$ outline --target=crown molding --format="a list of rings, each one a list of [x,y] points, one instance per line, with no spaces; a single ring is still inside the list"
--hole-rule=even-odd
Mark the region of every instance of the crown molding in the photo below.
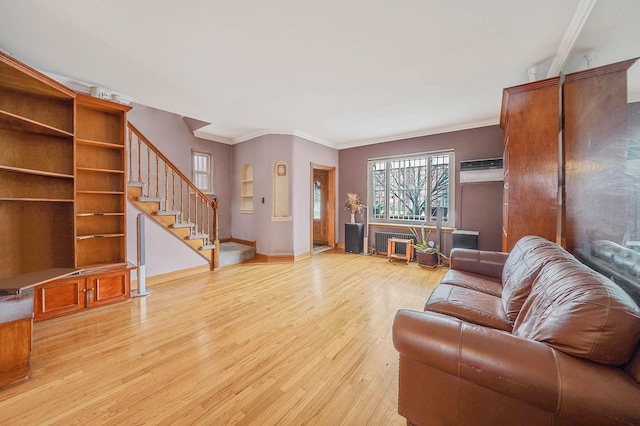
[[[571,52],[597,1],[598,0],[581,0],[577,7],[573,17],[566,31],[550,66],[547,76],[548,78],[558,76],[564,67]]]
[[[259,131],[244,135],[233,139],[234,143],[239,143],[243,142],[263,136],[268,135],[286,135],[295,136],[309,141],[315,143],[329,147],[335,149],[339,149],[339,146],[322,139],[312,136],[303,133],[296,130],[276,129],[265,129]]]
[[[338,149],[345,149],[381,143],[390,142],[407,139],[427,136],[471,129],[485,127],[499,124],[499,118],[495,117],[490,119],[465,123],[422,130],[422,131],[397,135],[393,135],[386,137],[359,141],[351,143],[340,145]]]
[[[225,144],[232,145],[235,143],[233,139],[231,139],[224,137],[212,134],[213,133],[205,132],[203,131],[198,129],[198,130],[193,131],[193,135],[198,138]]]

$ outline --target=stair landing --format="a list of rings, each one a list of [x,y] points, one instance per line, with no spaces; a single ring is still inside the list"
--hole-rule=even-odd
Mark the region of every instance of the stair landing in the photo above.
[[[219,244],[219,266],[222,267],[222,266],[240,263],[256,259],[255,258],[255,247],[241,244],[234,242],[225,242]]]

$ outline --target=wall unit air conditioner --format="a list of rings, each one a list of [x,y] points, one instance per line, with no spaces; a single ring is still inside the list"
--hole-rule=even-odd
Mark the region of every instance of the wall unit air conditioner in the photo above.
[[[460,162],[460,180],[461,184],[468,183],[502,181],[504,180],[503,162],[503,158],[491,158],[493,159],[470,160]]]

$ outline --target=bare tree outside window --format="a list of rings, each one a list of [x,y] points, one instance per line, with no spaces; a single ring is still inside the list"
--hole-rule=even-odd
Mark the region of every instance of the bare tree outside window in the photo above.
[[[448,152],[401,158],[374,160],[369,162],[370,176],[370,210],[371,220],[382,221],[435,221],[438,207],[442,207],[444,221],[448,220],[450,203],[450,166],[453,162],[453,153]]]

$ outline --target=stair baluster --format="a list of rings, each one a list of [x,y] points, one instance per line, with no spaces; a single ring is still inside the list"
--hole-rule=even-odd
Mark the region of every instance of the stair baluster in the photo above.
[[[175,211],[175,172],[172,168],[171,172],[172,174],[172,186],[171,184],[172,190],[172,205],[171,210],[174,211]]]
[[[151,195],[151,190],[150,186],[151,178],[151,151],[150,151],[147,146],[147,180],[146,178],[147,184],[146,186],[147,190],[147,196],[150,197]]]
[[[183,186],[183,182],[184,182],[181,178],[180,181],[180,223],[182,223],[184,219],[184,218],[183,214],[184,210],[183,193],[184,195]]]
[[[137,130],[133,124],[128,123],[129,148],[129,198],[152,218],[183,238],[190,246],[206,257],[213,269],[219,266],[217,216],[218,203],[216,198],[211,199],[203,193],[144,136]],[[143,144],[147,154],[146,172],[141,161]],[[155,179],[153,175],[151,154],[155,155]],[[176,190],[180,191],[179,210],[176,210],[177,198]],[[164,174],[160,173],[161,161],[164,168]],[[179,180],[179,189],[176,188],[176,176]],[[137,163],[132,157],[137,154]],[[136,173],[138,178],[136,183],[134,179]],[[155,197],[151,196],[155,189]],[[138,140],[134,145],[134,138]],[[193,206],[191,201],[193,195]],[[152,187],[155,181],[155,188]]]
[[[128,181],[133,183],[133,169],[132,162],[133,156],[131,155],[132,151],[132,143],[133,139],[132,135],[132,131],[129,127],[128,131],[129,153],[129,177]]]

